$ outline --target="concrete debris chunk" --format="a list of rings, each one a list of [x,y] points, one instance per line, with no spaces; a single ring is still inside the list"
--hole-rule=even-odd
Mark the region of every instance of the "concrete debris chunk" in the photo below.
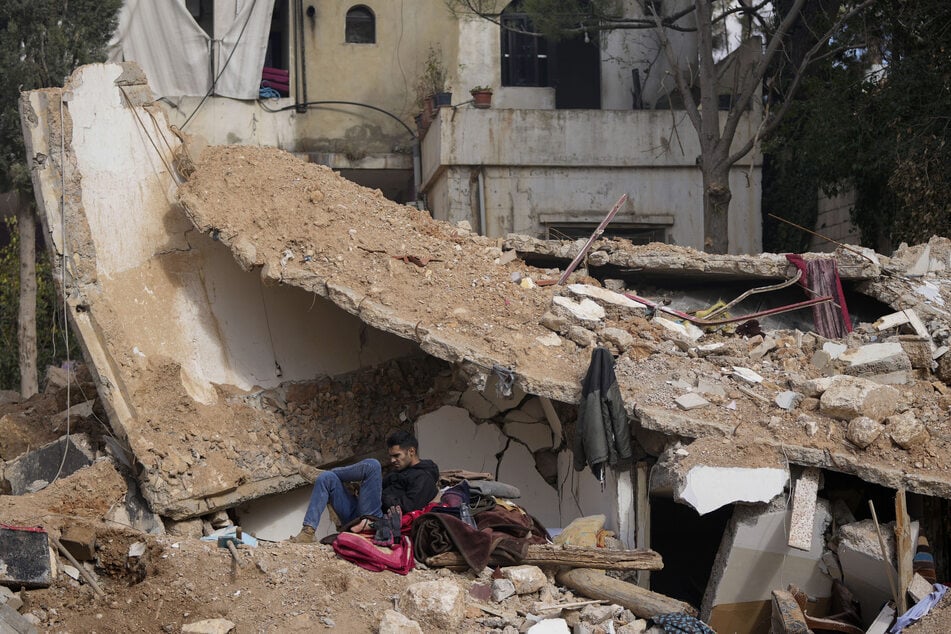
[[[865,345],[857,349],[847,351],[840,356],[840,360],[849,364],[845,369],[846,374],[854,376],[864,376],[868,377],[906,372],[912,369],[911,361],[899,342],[890,342],[888,343],[877,343]]]
[[[899,335],[899,343],[910,361],[912,368],[917,369],[931,369],[933,358],[933,343],[930,337],[923,337],[916,335]]]
[[[614,618],[618,617],[624,609],[622,606],[614,604],[604,605],[591,604],[584,607],[581,611],[580,616],[582,620],[592,624],[597,625]]]
[[[727,395],[726,389],[720,381],[712,380],[704,377],[700,377],[697,382],[696,391],[701,394],[708,396],[712,396],[726,399]]]
[[[596,346],[597,342],[597,336],[593,331],[578,325],[572,325],[568,327],[567,338],[583,348]]]
[[[832,378],[828,388],[823,392],[820,401],[820,413],[842,420],[850,420],[858,416],[866,416],[876,421],[880,421],[895,413],[901,402],[901,393],[893,387],[879,384],[864,378],[848,376],[837,376]]]
[[[90,561],[95,559],[96,555],[95,549],[96,541],[96,534],[92,527],[72,524],[63,529],[60,539],[61,544],[79,561]]]
[[[789,411],[796,408],[805,396],[795,391],[782,391],[773,399],[777,406],[784,410]]]
[[[698,466],[689,470],[683,488],[678,497],[691,506],[701,515],[711,512],[727,504],[738,502],[767,502],[782,493],[788,480],[788,473],[785,469],[768,468],[720,467]]]
[[[5,604],[0,604],[0,631],[4,634],[35,634],[39,631],[33,621],[36,617],[30,618],[33,615],[22,615],[10,606]]]
[[[562,339],[556,332],[552,332],[545,335],[540,336],[536,337],[536,341],[540,344],[546,347],[557,347],[562,345]]]
[[[562,333],[566,332],[570,324],[569,319],[563,315],[557,314],[551,311],[546,311],[539,320],[540,325],[541,325],[556,333]]]
[[[859,448],[864,449],[871,445],[881,434],[884,429],[882,424],[872,419],[865,416],[858,416],[850,421],[847,428],[846,438]]]
[[[406,613],[413,614],[420,623],[448,632],[458,631],[464,617],[465,605],[465,593],[458,585],[450,581],[442,580],[434,580],[415,583],[407,587],[400,596],[399,607]]]
[[[812,467],[804,469],[800,477],[796,480],[793,497],[791,518],[789,531],[788,546],[806,551],[811,550],[812,544],[814,518],[817,506],[817,496],[821,471],[817,468]]]
[[[378,627],[379,634],[422,634],[422,629],[417,622],[392,609],[389,609],[385,611]]]
[[[8,606],[17,611],[23,606],[23,602],[19,594],[15,592],[6,586],[0,585],[0,603]]]
[[[501,578],[503,579],[493,579],[492,584],[492,600],[497,603],[500,603],[506,599],[516,594],[515,584],[509,579]]]
[[[742,382],[751,385],[755,385],[763,382],[763,377],[756,372],[748,368],[737,366],[733,366],[732,371],[733,376]]]
[[[235,624],[227,619],[219,618],[209,619],[194,622],[182,625],[182,634],[226,634],[235,628]]]
[[[12,495],[20,495],[30,492],[30,487],[34,481],[42,480],[48,483],[59,477],[65,477],[84,467],[92,464],[94,456],[89,438],[84,434],[70,434],[6,463],[3,476],[10,483]],[[65,463],[63,461],[65,451]]]
[[[608,327],[601,330],[599,334],[607,343],[614,345],[619,352],[624,352],[633,345],[635,341],[633,336],[626,330],[619,328]]]
[[[505,567],[501,569],[503,579],[507,579],[512,582],[516,594],[521,595],[537,592],[547,585],[547,578],[544,572],[536,566],[530,565]]]
[[[921,422],[916,419],[913,411],[910,410],[887,418],[885,423],[884,431],[893,441],[903,449],[910,449],[927,441],[929,437],[927,429]]]
[[[934,590],[934,586],[918,573],[914,573],[912,580],[907,589],[908,594],[915,603],[919,602]]]
[[[749,356],[751,360],[756,361],[760,360],[771,351],[777,348],[777,343],[775,339],[771,337],[766,337],[762,342],[750,351]]]
[[[689,392],[675,398],[674,401],[677,406],[683,410],[688,411],[709,406],[711,403],[696,392]]]
[[[699,340],[704,334],[702,330],[696,326],[687,322],[679,322],[675,321],[671,318],[664,317],[661,312],[654,316],[651,322],[661,326],[674,335],[689,342],[693,342]]]
[[[0,584],[14,587],[21,586],[28,588],[44,588],[50,585],[52,577],[49,540],[46,531],[29,529],[11,528],[0,526]]]
[[[593,299],[606,304],[632,310],[636,310],[642,313],[646,312],[647,307],[619,293],[607,289],[585,284],[569,284],[567,288],[572,293],[576,295]]]
[[[545,619],[538,622],[533,625],[526,630],[526,634],[571,634],[566,620],[561,618],[554,619]]]
[[[844,344],[830,341],[823,343],[822,350],[829,354],[832,360],[839,359],[843,353],[847,351],[848,347]]]
[[[585,298],[578,302],[563,296],[553,296],[552,301],[553,305],[564,314],[570,318],[580,322],[585,325],[596,326],[605,318],[606,314],[603,308],[591,299]]]

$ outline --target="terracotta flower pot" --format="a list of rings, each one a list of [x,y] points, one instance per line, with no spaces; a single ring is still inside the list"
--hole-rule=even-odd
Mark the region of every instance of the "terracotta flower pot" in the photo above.
[[[473,98],[473,105],[475,108],[484,109],[491,107],[492,95],[493,94],[491,90],[475,90],[470,92]]]

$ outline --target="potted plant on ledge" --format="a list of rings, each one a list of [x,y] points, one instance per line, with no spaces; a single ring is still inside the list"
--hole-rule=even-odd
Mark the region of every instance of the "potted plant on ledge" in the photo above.
[[[451,100],[452,94],[447,89],[447,72],[442,60],[440,52],[433,47],[430,46],[425,64],[422,81],[429,88],[429,94],[433,96],[436,108],[447,107],[451,105]]]
[[[493,92],[491,88],[486,86],[477,86],[469,90],[473,100],[473,107],[481,109],[486,109],[491,107],[492,96]]]

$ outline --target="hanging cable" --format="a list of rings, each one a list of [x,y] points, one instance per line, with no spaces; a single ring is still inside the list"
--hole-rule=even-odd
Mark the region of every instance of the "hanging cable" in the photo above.
[[[216,88],[217,83],[227,68],[243,36],[252,16],[258,0],[254,0],[244,24],[227,59],[221,69],[213,79],[212,85],[195,108],[182,125],[180,129],[184,130],[193,117],[198,112],[209,96],[213,94]]]

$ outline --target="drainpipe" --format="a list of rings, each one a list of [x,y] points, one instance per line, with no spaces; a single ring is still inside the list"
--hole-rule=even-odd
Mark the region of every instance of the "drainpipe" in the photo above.
[[[479,226],[479,233],[484,236],[487,235],[486,224],[485,190],[484,173],[484,169],[480,167],[477,178],[478,196]]]
[[[303,0],[297,0],[297,28],[294,30],[298,40],[297,55],[297,68],[299,69],[295,91],[296,109],[297,113],[303,113],[307,111],[307,103],[306,64],[304,20],[304,9]],[[312,6],[308,7],[307,16],[314,20],[315,10]]]
[[[420,200],[421,176],[421,149],[420,140],[417,135],[413,143],[413,169],[414,197],[417,208],[419,208]]]

